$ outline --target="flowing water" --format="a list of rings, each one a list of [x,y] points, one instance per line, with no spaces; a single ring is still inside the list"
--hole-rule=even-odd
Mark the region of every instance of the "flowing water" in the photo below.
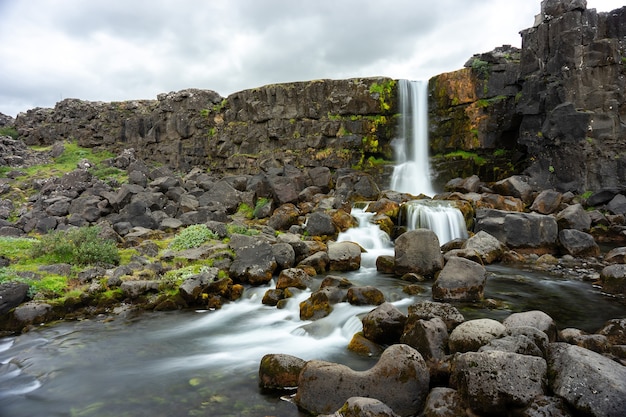
[[[304,417],[286,395],[262,393],[258,387],[258,366],[263,355],[270,353],[286,353],[305,359],[321,359],[345,364],[357,370],[367,369],[374,364],[375,358],[361,357],[346,350],[353,334],[361,330],[360,317],[374,307],[338,303],[328,317],[313,322],[300,320],[298,304],[309,296],[312,290],[301,291],[282,309],[262,305],[261,298],[271,284],[265,287],[247,288],[242,299],[214,311],[187,311],[120,315],[40,327],[19,336],[0,339],[0,416],[22,417],[55,416],[89,417],[94,416],[267,416]],[[467,319],[486,317],[502,320],[512,312],[539,309],[551,314],[560,328],[575,327],[594,332],[608,319],[626,316],[626,306],[601,293],[586,282],[564,279],[537,272],[498,265],[490,267],[485,296],[502,302],[507,307],[493,310],[474,304],[456,304]],[[354,211],[363,224],[340,235],[340,239],[357,241],[367,248],[360,270],[342,274],[356,285],[373,285],[384,291],[387,300],[406,313],[409,304],[431,299],[431,283],[423,283],[423,294],[408,297],[402,290],[407,283],[391,276],[377,273],[373,263],[377,255],[394,253],[389,237],[368,221],[370,214],[359,208]],[[324,277],[316,277],[318,285]]]
[[[437,236],[441,245],[455,239],[466,239],[468,236],[465,220],[461,211],[449,202],[438,200],[428,200],[416,200],[410,201],[404,204],[404,208],[405,218],[401,219],[400,224],[407,226],[407,230],[413,230],[419,228],[426,228],[432,230]]]
[[[271,353],[291,354],[306,360],[319,359],[346,364],[356,370],[368,369],[377,358],[362,357],[350,352],[346,348],[353,335],[362,329],[360,318],[374,307],[338,303],[328,317],[313,322],[299,320],[299,303],[309,297],[314,288],[296,294],[283,309],[265,306],[261,302],[264,292],[275,284],[245,289],[243,298],[214,311],[185,311],[136,314],[130,313],[99,317],[95,319],[42,326],[19,336],[0,339],[0,417],[97,417],[246,416],[303,417],[287,394],[263,393],[258,387],[258,366],[263,355]],[[626,316],[626,306],[602,294],[588,283],[505,266],[490,266],[485,296],[500,301],[505,307],[493,310],[474,304],[456,304],[467,319],[486,317],[502,320],[512,312],[539,309],[551,315],[560,327],[575,327],[594,332],[608,319]],[[340,274],[357,285],[372,285],[382,290],[387,300],[406,313],[408,305],[431,298],[431,283],[422,283],[423,293],[409,297],[402,291],[407,282],[376,272],[375,261],[378,256],[393,254],[393,245],[389,237],[370,221],[374,213],[367,213],[364,207],[356,207],[353,212],[360,226],[339,235],[338,240],[355,241],[368,251],[362,255],[362,266],[358,271]],[[427,156],[425,165],[414,158],[400,163],[394,189],[411,193],[432,195]],[[414,102],[418,95],[411,92],[415,88],[425,88],[424,83],[401,82],[400,86]],[[407,131],[424,130],[411,122],[403,128]],[[419,207],[415,211],[437,211],[436,207]],[[421,219],[412,220],[414,227],[425,227]],[[425,101],[411,104],[425,111]],[[445,228],[457,230],[447,219]],[[455,237],[441,235],[441,243]],[[437,228],[435,220],[428,220],[430,227]],[[318,286],[323,277],[315,278]]]
[[[396,191],[409,193],[415,195],[423,194],[429,196],[433,196],[435,192],[432,186],[428,146],[428,106],[427,93],[428,83],[423,81],[398,80],[398,93],[400,117],[398,127],[398,136],[393,143],[395,150],[396,165],[393,171],[390,188]]]

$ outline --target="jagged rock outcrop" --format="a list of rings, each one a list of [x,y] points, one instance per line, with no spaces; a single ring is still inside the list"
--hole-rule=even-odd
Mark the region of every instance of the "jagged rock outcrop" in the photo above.
[[[626,6],[605,14],[586,8],[586,1],[543,0],[534,26],[522,32],[522,50],[505,46],[488,53],[474,55],[462,70],[437,76],[430,80],[431,147],[434,152],[443,155],[448,169],[462,176],[478,172],[484,180],[495,180],[508,167],[511,172],[526,170],[536,188],[581,192],[610,187],[622,187],[626,179],[626,159],[620,141],[626,132],[624,94],[626,86],[624,40],[626,33]],[[472,152],[462,160],[452,152],[459,149]],[[496,161],[502,156],[509,158],[510,166]]]
[[[107,103],[65,99],[51,109],[38,108],[19,114],[14,125],[27,145],[45,145],[64,140],[76,140],[80,146],[105,149],[118,153],[127,148],[135,148],[138,157],[148,162],[157,162],[178,170],[187,171],[194,166],[208,167],[217,174],[257,173],[290,164],[299,167],[327,167],[335,169],[353,166],[367,166],[369,158],[392,159],[390,143],[395,125],[392,117],[395,111],[395,81],[387,78],[367,78],[343,80],[320,80],[270,85],[235,93],[225,98],[210,90],[190,89],[159,95],[157,99]]]

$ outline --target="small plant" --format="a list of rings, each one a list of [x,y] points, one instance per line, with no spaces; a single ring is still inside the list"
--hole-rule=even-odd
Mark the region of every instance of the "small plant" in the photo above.
[[[555,169],[553,165],[550,165],[548,168],[548,169],[550,173],[554,173],[555,171]]]
[[[227,230],[229,235],[236,234],[240,234],[244,235],[253,236],[259,234],[259,231],[255,229],[250,229],[243,225],[235,224],[232,223],[227,225]]]
[[[498,148],[500,149],[496,149],[493,153],[493,156],[496,157],[501,157],[506,155],[506,150],[501,148]]]
[[[238,208],[237,213],[248,219],[252,219],[254,216],[254,208],[250,207],[249,205],[245,203],[241,203]]]
[[[18,132],[15,128],[6,126],[2,127],[0,127],[0,136],[8,136],[15,140],[17,140],[19,136]]]
[[[80,266],[101,264],[110,265],[115,265],[119,264],[120,256],[114,241],[99,237],[100,228],[96,226],[92,227],[84,227],[60,231],[54,231],[42,236],[40,240],[31,247],[30,252],[32,257],[37,258],[43,258],[49,262],[54,263],[66,263]]]
[[[174,238],[170,244],[170,248],[176,250],[182,250],[196,248],[208,241],[218,239],[218,235],[203,224],[198,224],[189,226],[183,230]]]

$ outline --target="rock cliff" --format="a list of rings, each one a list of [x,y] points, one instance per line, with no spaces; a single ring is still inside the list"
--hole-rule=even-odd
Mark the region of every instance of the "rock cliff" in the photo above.
[[[477,157],[490,159],[505,155],[510,159],[512,171],[525,170],[537,187],[580,192],[605,188],[623,187],[626,180],[626,156],[621,142],[626,132],[624,121],[626,114],[624,94],[626,84],[626,7],[607,13],[599,13],[594,9],[586,9],[586,0],[544,0],[534,26],[521,32],[522,50],[506,46],[471,58],[462,70],[437,76],[430,80],[431,108],[431,132],[432,150],[444,156],[459,148],[476,153]],[[500,169],[507,169],[506,165],[495,164]],[[480,167],[474,167],[474,172],[480,172]]]
[[[271,85],[235,93],[225,98],[212,91],[193,89],[159,95],[157,100],[149,100],[106,103],[67,99],[60,102],[52,109],[37,108],[19,115],[15,123],[21,138],[29,145],[47,145],[62,140],[76,140],[82,147],[103,148],[118,152],[126,148],[134,148],[138,157],[185,171],[194,166],[209,167],[213,172],[224,174],[252,173],[286,164],[302,167],[326,166],[333,169],[354,166],[365,167],[378,160],[390,160],[392,156],[390,143],[394,128],[395,96],[395,81],[387,78],[369,78],[342,80],[321,80]]]

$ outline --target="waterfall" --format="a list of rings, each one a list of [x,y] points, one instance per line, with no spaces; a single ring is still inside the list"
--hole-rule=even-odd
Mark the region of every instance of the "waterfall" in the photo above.
[[[398,80],[398,94],[400,117],[398,127],[398,136],[394,141],[394,147],[397,163],[394,169],[391,182],[391,190],[417,195],[422,194],[431,196],[435,194],[431,182],[430,168],[428,150],[428,108],[427,91],[428,83],[424,81],[418,81]]]
[[[393,255],[393,245],[388,234],[379,228],[379,226],[371,221],[375,213],[367,212],[367,205],[364,206],[356,204],[351,211],[351,215],[357,219],[358,226],[349,229],[339,234],[337,241],[351,241],[359,244],[366,252],[362,254],[362,259],[361,266],[367,268],[375,268],[376,257],[383,255]]]
[[[415,200],[405,203],[403,207],[406,219],[402,219],[402,223],[406,226],[408,230],[413,230],[419,228],[426,228],[432,230],[437,236],[441,245],[455,239],[466,239],[468,235],[464,218],[460,210],[448,202],[437,200]]]

